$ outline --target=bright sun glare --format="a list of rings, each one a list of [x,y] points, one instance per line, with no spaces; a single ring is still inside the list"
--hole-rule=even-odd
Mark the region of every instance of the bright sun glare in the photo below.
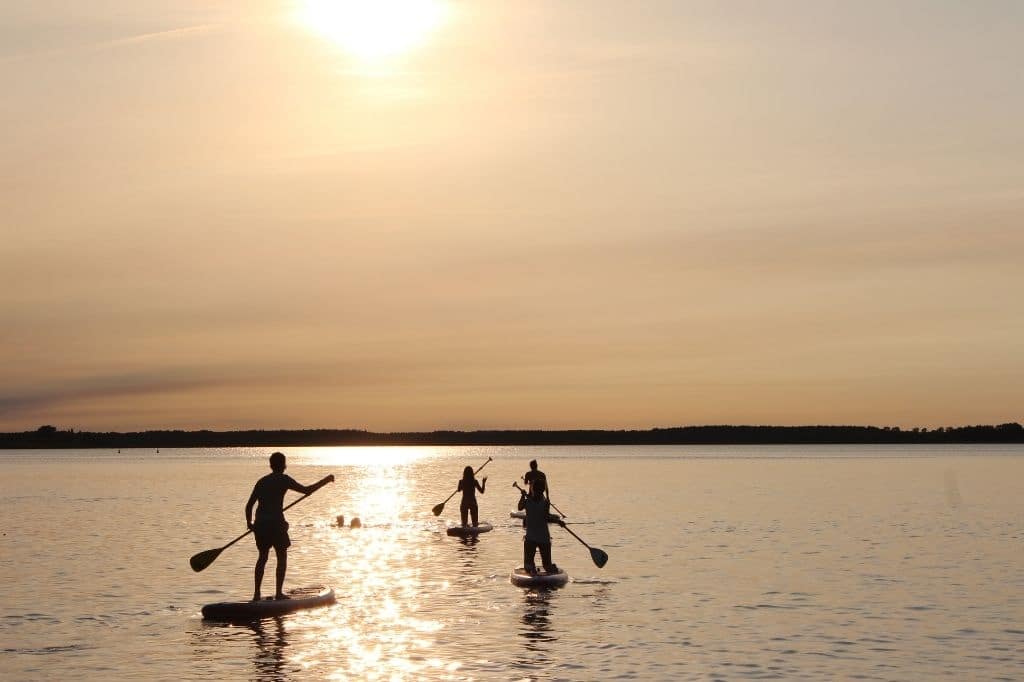
[[[424,43],[445,19],[447,6],[445,0],[304,0],[299,10],[299,20],[303,25],[324,36],[353,56],[365,60],[377,60],[400,55]]]

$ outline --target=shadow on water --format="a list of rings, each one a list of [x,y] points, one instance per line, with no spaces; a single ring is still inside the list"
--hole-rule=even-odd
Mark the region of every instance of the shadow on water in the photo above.
[[[523,647],[522,658],[515,664],[517,668],[538,673],[545,669],[551,662],[549,651],[551,644],[559,640],[552,625],[553,603],[556,594],[555,590],[543,588],[528,591],[524,594],[521,620],[522,626],[517,634],[521,639]]]
[[[289,665],[286,655],[289,641],[284,618],[274,617],[250,622],[239,622],[235,623],[203,621],[201,627],[194,632],[194,651],[199,661],[205,663],[222,657],[227,649],[237,652],[237,646],[245,642],[251,642],[254,646],[252,650],[252,673],[243,677],[247,679],[281,682],[290,679],[290,673],[297,669],[296,664]]]
[[[466,577],[472,577],[476,574],[479,567],[477,559],[477,545],[480,540],[476,537],[458,538],[457,552],[456,556],[460,570],[460,574]]]
[[[254,671],[254,678],[262,680],[287,680],[287,675],[285,653],[288,646],[287,634],[282,617],[276,617],[253,622],[248,624],[253,634],[253,641],[256,646],[253,659]]]
[[[480,541],[478,537],[474,536],[466,537],[459,538],[460,550],[461,552],[465,552],[468,549],[473,549]]]

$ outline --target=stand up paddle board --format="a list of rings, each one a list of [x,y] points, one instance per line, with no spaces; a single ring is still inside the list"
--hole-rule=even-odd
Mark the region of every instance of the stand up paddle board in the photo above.
[[[296,588],[289,592],[289,599],[278,600],[271,598],[266,598],[257,602],[252,601],[242,602],[224,602],[208,604],[202,607],[203,619],[233,622],[247,622],[282,615],[296,611],[324,606],[335,602],[335,595],[332,588],[324,586]]]
[[[476,526],[469,525],[465,526],[457,525],[448,527],[446,532],[448,536],[459,537],[474,537],[482,533],[491,531],[493,527],[490,523],[483,522]]]
[[[526,517],[526,511],[510,511],[509,514],[510,518],[524,520]],[[557,522],[549,520],[548,523],[555,523]]]
[[[521,566],[513,570],[510,575],[510,582],[519,587],[560,587],[566,585],[570,577],[563,569],[559,569],[558,572],[550,574],[542,571],[535,573],[531,573]]]

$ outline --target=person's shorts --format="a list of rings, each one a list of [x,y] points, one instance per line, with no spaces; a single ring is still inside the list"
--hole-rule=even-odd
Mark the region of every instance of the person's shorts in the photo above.
[[[291,544],[288,532],[289,524],[285,521],[272,521],[258,520],[254,523],[253,531],[257,547],[261,550],[268,550],[272,547],[278,550],[283,550],[288,548]]]

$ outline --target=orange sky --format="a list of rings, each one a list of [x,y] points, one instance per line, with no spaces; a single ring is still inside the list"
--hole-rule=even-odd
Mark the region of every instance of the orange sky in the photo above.
[[[4,3],[0,13],[0,313],[0,430],[33,429],[45,423],[76,429],[355,427],[382,430],[453,428],[628,428],[715,423],[938,425],[1019,421],[1024,417],[1024,182],[1024,5],[1014,2],[466,2],[383,0],[373,5],[315,0],[222,4],[113,0],[71,4],[53,1]]]

